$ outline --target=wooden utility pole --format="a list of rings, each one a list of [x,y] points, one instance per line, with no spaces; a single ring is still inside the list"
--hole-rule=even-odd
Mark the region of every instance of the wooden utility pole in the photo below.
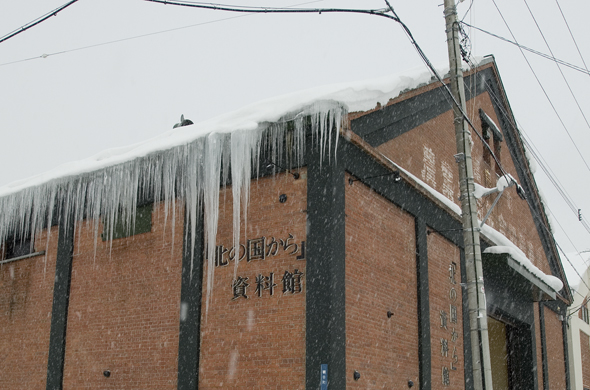
[[[455,157],[458,164],[459,172],[464,245],[466,268],[467,288],[474,388],[476,390],[493,390],[489,347],[486,306],[479,232],[480,230],[477,217],[477,206],[474,194],[474,185],[470,138],[471,134],[468,128],[464,115],[466,108],[464,85],[461,63],[461,56],[459,40],[459,31],[455,0],[444,0],[444,13],[445,17],[450,69],[450,85],[455,102],[459,104],[453,106],[457,153]]]

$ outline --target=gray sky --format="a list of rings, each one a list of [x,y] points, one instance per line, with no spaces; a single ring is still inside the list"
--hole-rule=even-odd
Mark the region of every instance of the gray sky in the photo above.
[[[0,156],[0,186],[40,173],[64,163],[85,158],[105,149],[132,144],[162,133],[178,122],[181,113],[196,123],[259,100],[323,84],[361,80],[399,72],[423,65],[398,23],[374,16],[333,14],[291,15],[247,15],[185,8],[133,0],[81,0],[54,17],[0,45],[0,125],[2,152]],[[590,167],[590,131],[555,63],[528,53],[527,57],[570,135],[566,131],[517,47],[469,29],[473,55],[494,54],[510,102],[522,132],[532,141],[569,196],[590,222]],[[441,0],[390,1],[434,65],[448,62]],[[558,244],[569,253],[590,249],[589,235],[539,168],[535,177],[549,205]],[[585,67],[554,0],[527,0],[556,58]],[[545,53],[549,52],[523,0],[494,0],[519,43]],[[5,34],[66,3],[66,0],[0,0],[0,36]],[[469,23],[507,38],[512,38],[492,0],[474,0],[469,12],[470,0],[459,4],[459,16]],[[582,0],[558,0],[585,60],[590,64],[590,43],[587,24],[590,3]],[[273,6],[384,8],[382,0],[231,0],[229,4]],[[561,67],[585,115],[590,119],[590,76]]]

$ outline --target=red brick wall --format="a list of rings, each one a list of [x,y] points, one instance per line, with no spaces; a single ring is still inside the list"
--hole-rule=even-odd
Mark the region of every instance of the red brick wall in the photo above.
[[[51,231],[49,243],[47,247],[47,230],[40,233],[35,241],[35,251],[47,250],[46,255],[21,260],[0,266],[0,341],[0,389],[46,389],[47,365],[55,273],[55,264],[58,235],[58,230],[55,226]]]
[[[581,354],[582,368],[583,386],[590,389],[590,337],[582,331],[580,331],[580,340]]]
[[[562,323],[559,319],[557,314],[548,308],[545,308],[544,312],[545,324],[545,334],[547,346],[548,375],[549,379],[549,389],[566,389],[565,361],[562,328]]]
[[[297,181],[290,175],[284,174],[252,181],[251,187],[247,234],[245,238],[243,219],[240,243],[245,244],[247,239],[258,239],[265,236],[266,252],[271,253],[264,260],[240,261],[234,278],[234,261],[225,266],[215,267],[212,293],[207,313],[205,292],[203,299],[202,329],[199,388],[242,389],[264,388],[281,389],[303,389],[305,385],[305,317],[306,261],[296,259],[301,253],[301,241],[305,240],[307,196],[307,183],[305,171]],[[219,230],[216,243],[230,249],[233,245],[232,229],[232,199],[231,188],[225,188],[220,195]],[[286,271],[294,275],[296,269],[303,274],[301,293],[284,293],[282,280]],[[256,292],[256,279],[258,275],[269,277],[274,272],[274,294],[270,296],[270,290],[260,289],[261,297]],[[242,296],[233,300],[232,282],[240,278],[248,278],[245,293],[247,299]],[[288,241],[290,233],[294,238],[286,243],[287,248],[273,244],[271,239]],[[287,194],[286,203],[279,203],[280,194]],[[206,291],[207,271],[205,266],[204,275],[204,292]],[[296,248],[299,253],[291,254]],[[227,259],[227,252],[222,259]]]
[[[464,387],[463,321],[462,312],[462,303],[460,263],[460,252],[458,248],[438,234],[431,232],[428,237],[430,318],[431,322],[432,374],[432,389],[443,389],[447,388],[460,389]],[[454,284],[451,279],[451,268],[454,262]],[[451,314],[456,308],[456,322]],[[445,376],[448,368],[448,383],[443,376]]]
[[[83,225],[75,243],[68,317],[64,374],[64,389],[71,389],[172,389],[176,389],[183,224],[183,209],[179,205],[176,209],[175,234],[173,247],[171,217],[165,227],[163,205],[156,203],[152,217],[152,232],[112,241],[112,250],[109,242],[103,242],[99,237],[95,256],[93,224]],[[102,375],[105,370],[112,371],[109,379]]]
[[[452,111],[448,111],[378,147],[381,152],[445,196],[459,205],[458,169],[453,156],[457,153],[456,149]],[[487,221],[489,225],[503,234],[519,247],[533,263],[545,273],[551,274],[535,224],[526,201],[519,198],[514,187],[506,190]],[[474,142],[472,150],[473,167],[475,182],[488,188],[495,187],[497,182],[496,165],[492,158],[489,164],[484,157],[485,152],[483,143],[474,132],[471,138]],[[480,134],[482,127],[478,111],[480,107],[498,124],[490,97],[486,92],[469,101],[467,105],[467,110]],[[501,144],[498,156],[505,170],[520,182],[505,140]],[[493,194],[478,201],[478,215],[481,220],[490,208],[497,194]],[[490,141],[493,150],[493,137]]]
[[[347,338],[346,361],[347,389],[362,389],[407,388],[408,379],[413,381],[418,387],[418,338],[415,237],[415,223],[412,217],[361,183],[356,181],[353,186],[346,185],[346,334]],[[358,381],[352,380],[354,370],[360,371],[361,377]],[[390,319],[386,316],[390,309],[394,314]]]

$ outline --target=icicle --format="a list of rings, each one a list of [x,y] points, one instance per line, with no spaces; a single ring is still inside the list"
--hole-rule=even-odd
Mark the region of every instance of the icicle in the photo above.
[[[269,157],[276,172],[280,164],[286,163],[285,169],[301,166],[305,150],[307,129],[309,125],[313,142],[319,150],[322,162],[326,154],[332,160],[332,148],[335,156],[342,119],[346,116],[346,109],[333,100],[311,104],[272,123],[261,123],[253,130],[236,130],[232,133],[210,133],[187,143],[118,164],[73,176],[59,178],[0,197],[0,245],[10,237],[35,237],[35,233],[47,228],[46,252],[48,251],[54,217],[61,219],[65,215],[73,217],[62,220],[64,224],[74,223],[79,234],[84,218],[93,230],[95,260],[101,223],[103,234],[111,246],[116,223],[121,222],[130,230],[135,228],[137,199],[150,199],[163,203],[165,226],[170,216],[173,230],[176,217],[175,200],[180,197],[185,203],[186,223],[192,234],[184,240],[190,244],[191,258],[195,258],[194,248],[199,224],[204,220],[207,267],[207,287],[205,301],[207,314],[213,288],[220,185],[227,183],[231,173],[233,200],[233,246],[239,248],[242,215],[247,225],[250,184],[254,168],[257,177],[261,154]]]
[[[206,305],[205,312],[207,316],[213,286],[214,266],[218,221],[219,195],[221,160],[222,142],[220,134],[212,133],[207,136],[207,143],[205,153],[206,157],[204,163],[204,186],[203,184],[204,196],[205,226],[205,236],[206,250],[208,262],[207,266],[208,270],[207,276]]]
[[[245,224],[247,227],[247,216],[252,168],[252,157],[260,142],[260,131],[236,131],[231,134],[231,169],[233,204],[233,246],[236,250],[234,272],[234,278],[236,278],[239,261],[240,235],[240,228],[241,216],[244,215]]]

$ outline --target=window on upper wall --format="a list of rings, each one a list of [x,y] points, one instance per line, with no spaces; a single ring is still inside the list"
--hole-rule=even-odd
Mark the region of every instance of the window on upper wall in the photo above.
[[[117,221],[113,227],[112,239],[117,239],[132,236],[138,234],[151,232],[152,224],[152,215],[153,203],[136,207],[135,226],[128,226],[125,220],[120,213],[118,216]],[[103,241],[109,240],[109,234],[104,230],[101,236]]]
[[[588,324],[590,324],[590,317],[588,308],[587,301],[584,301],[584,302],[580,309],[580,318],[585,322]]]
[[[30,237],[28,238],[21,239],[13,237],[9,237],[0,248],[0,260],[6,260],[20,257],[28,255],[34,253],[34,249],[32,245],[32,241]]]
[[[501,143],[503,140],[503,136],[500,130],[492,119],[480,107],[479,111],[482,127],[482,135],[485,142],[490,146],[499,163],[501,161]],[[496,172],[499,176],[503,175],[499,166],[492,161],[491,154],[485,144],[483,153],[484,159],[490,166],[496,166]],[[493,143],[489,142],[492,138]]]

